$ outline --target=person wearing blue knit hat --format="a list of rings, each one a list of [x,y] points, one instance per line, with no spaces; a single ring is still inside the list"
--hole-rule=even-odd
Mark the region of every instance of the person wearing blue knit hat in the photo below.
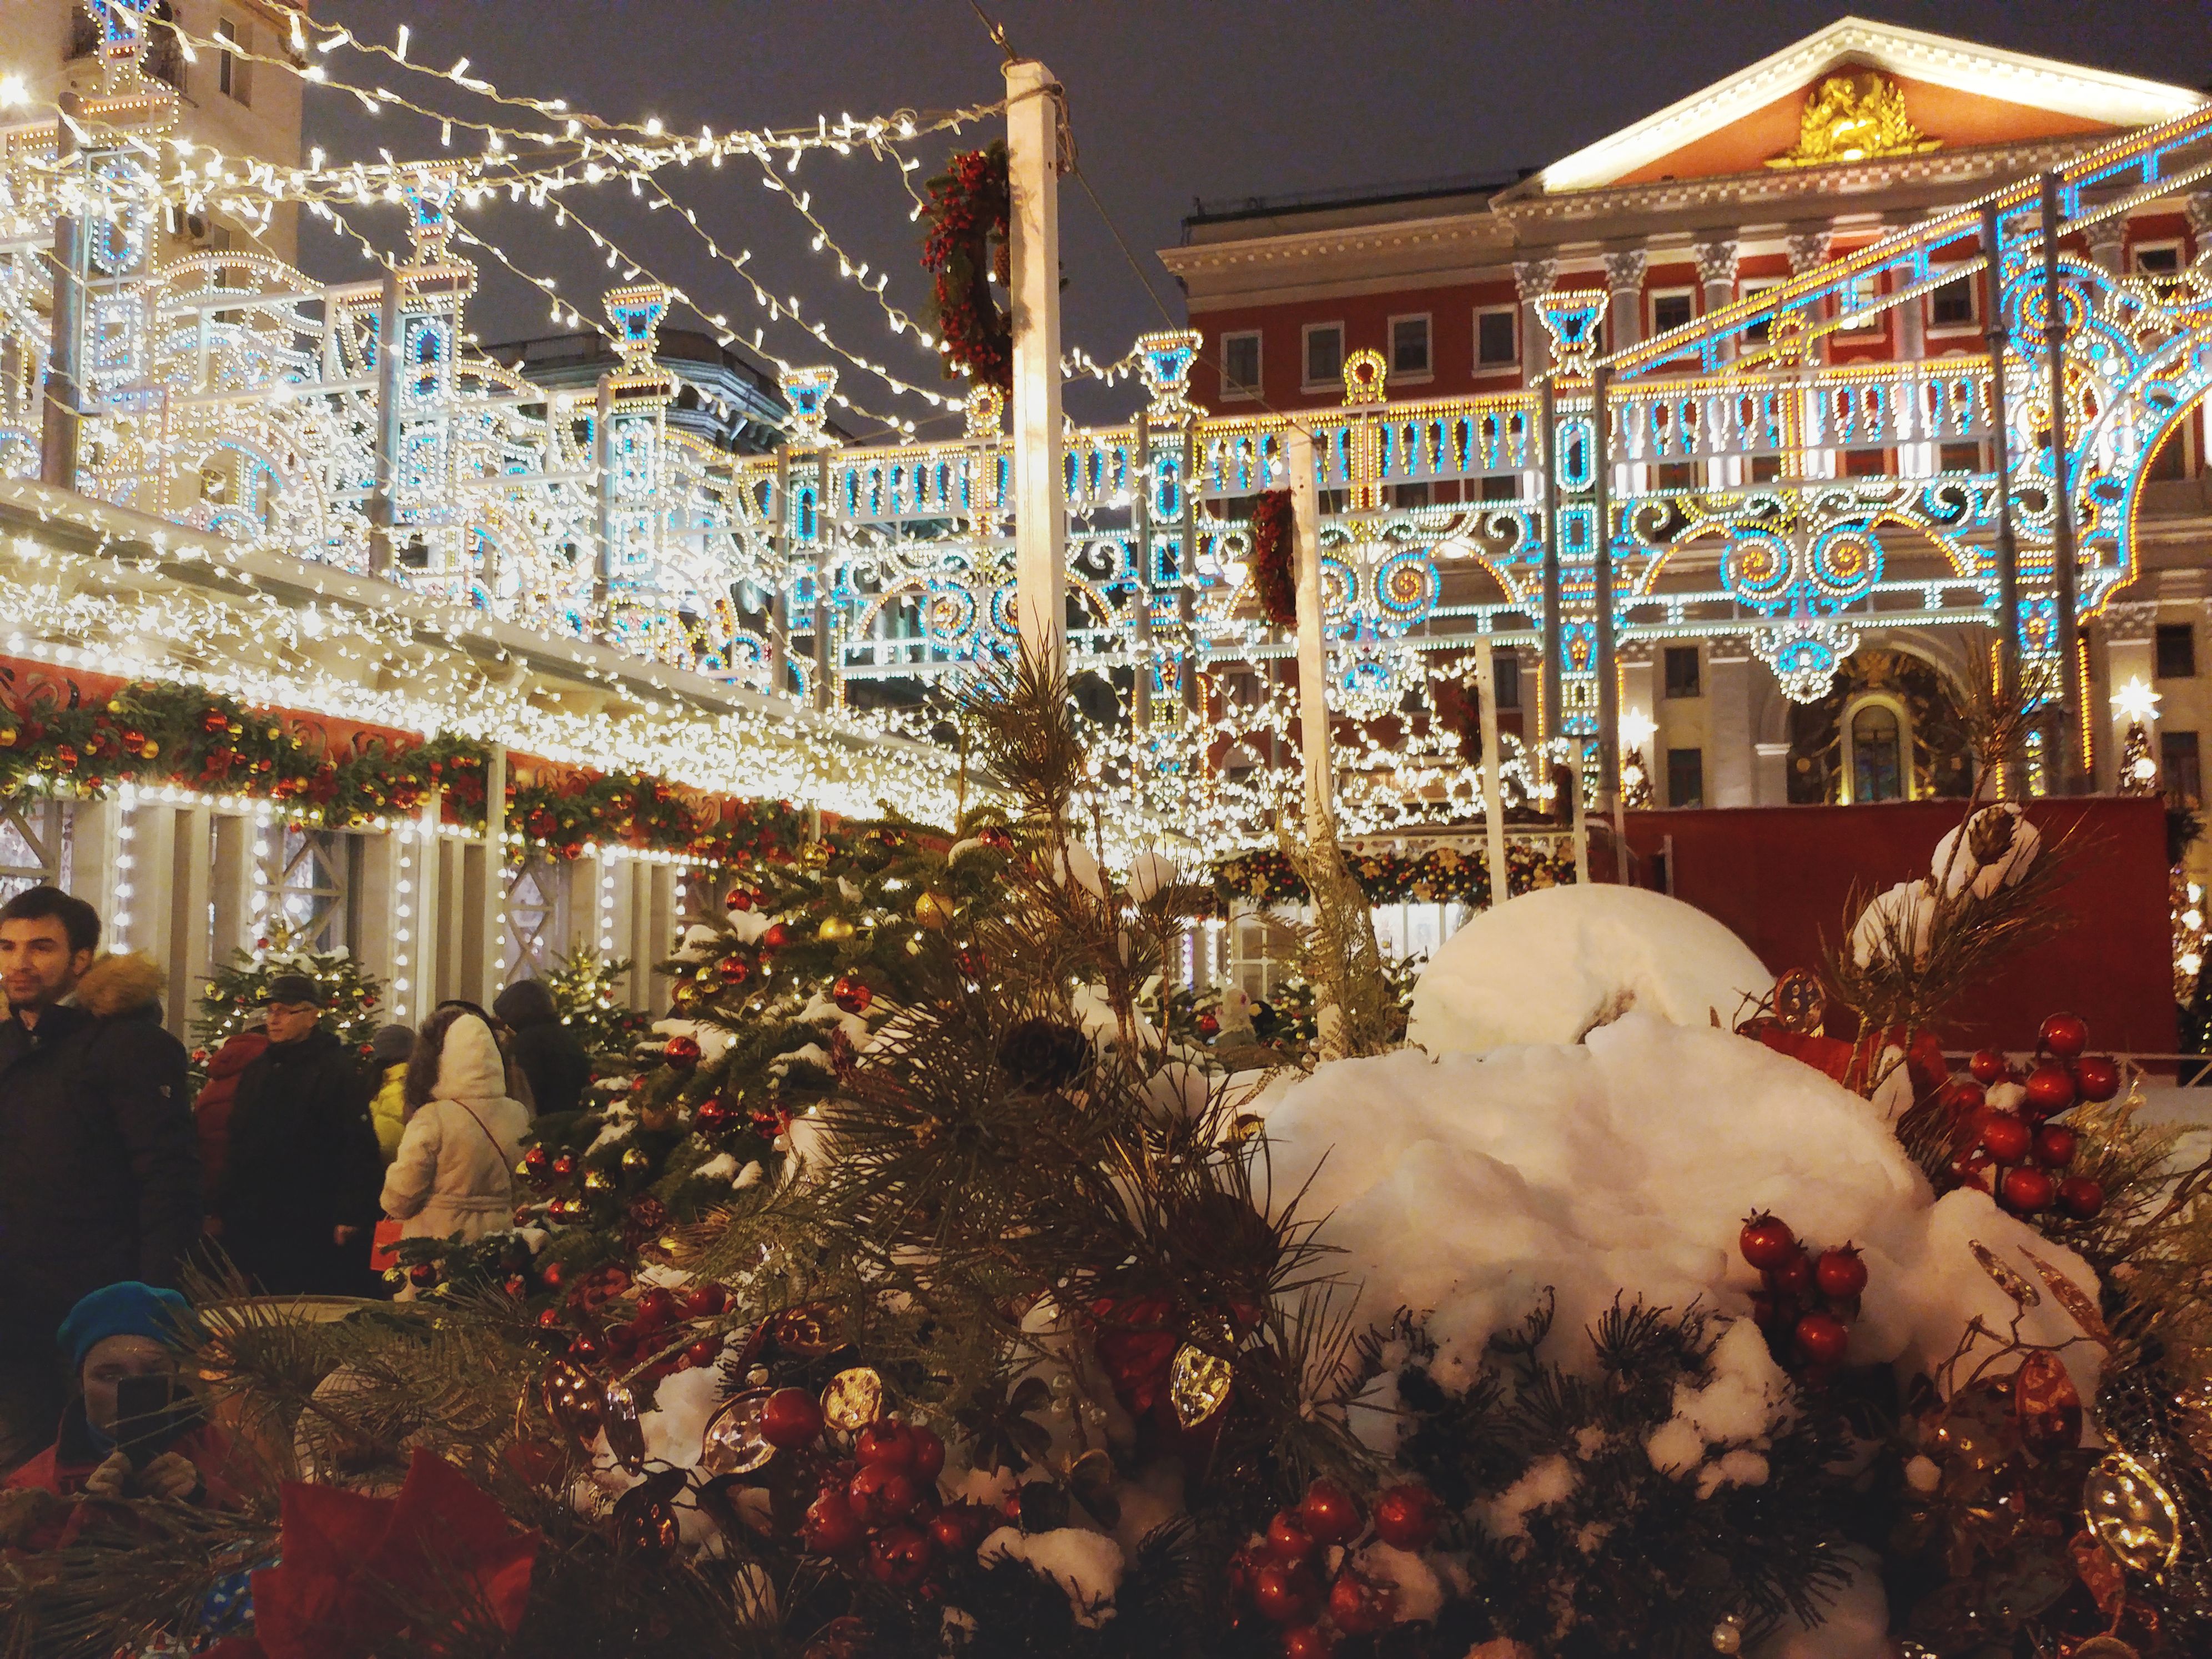
[[[207,1492],[207,1476],[228,1452],[228,1437],[205,1425],[197,1425],[179,1379],[178,1350],[196,1328],[191,1306],[179,1292],[124,1280],[94,1291],[76,1302],[58,1331],[58,1341],[76,1385],[53,1444],[7,1478],[7,1489],[38,1489],[60,1496],[150,1497],[195,1502]],[[159,1421],[167,1426],[156,1443],[137,1439],[150,1431],[144,1421],[124,1419],[125,1395],[144,1395],[148,1378],[157,1385],[150,1390],[178,1408]]]

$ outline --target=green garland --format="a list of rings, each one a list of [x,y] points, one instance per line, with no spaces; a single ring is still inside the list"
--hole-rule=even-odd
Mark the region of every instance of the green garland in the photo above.
[[[1484,908],[1492,901],[1486,855],[1443,847],[1413,857],[1387,853],[1347,853],[1346,860],[1370,903],[1455,902]],[[1261,850],[1224,860],[1214,867],[1213,884],[1224,904],[1239,898],[1267,905],[1304,901],[1306,889],[1287,857],[1277,851]],[[1570,884],[1576,879],[1572,850],[1563,842],[1553,846],[1521,839],[1507,842],[1508,888],[1512,896],[1553,885]]]

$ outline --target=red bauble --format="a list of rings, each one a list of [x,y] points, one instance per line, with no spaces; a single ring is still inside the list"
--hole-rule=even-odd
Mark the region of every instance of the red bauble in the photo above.
[[[750,911],[757,902],[757,896],[750,890],[741,888],[732,888],[726,898],[726,907],[730,912]]]
[[[780,951],[790,943],[790,930],[785,923],[779,921],[770,925],[761,936],[759,943],[764,951]]]
[[[2056,1191],[2057,1201],[2068,1215],[2079,1219],[2093,1218],[2100,1210],[2106,1196],[2102,1183],[2089,1176],[2075,1176],[2068,1177],[2058,1183]]]
[[[2075,1079],[2068,1066],[2055,1060],[2037,1064],[2027,1079],[2026,1114],[2039,1120],[2061,1112],[2074,1105],[2076,1097]]]
[[[566,1180],[574,1175],[576,1168],[576,1160],[573,1154],[564,1152],[555,1158],[551,1166],[553,1174],[556,1178]]]
[[[1395,1548],[1414,1553],[1425,1549],[1434,1541],[1442,1523],[1441,1504],[1433,1493],[1423,1486],[1407,1484],[1387,1488],[1377,1497],[1374,1515],[1375,1531],[1382,1541]]]
[[[1841,1364],[1848,1349],[1850,1332],[1842,1321],[1827,1313],[1814,1312],[1801,1316],[1793,1332],[1798,1352],[1810,1364],[1825,1367]]]
[[[851,1555],[867,1543],[867,1530],[860,1516],[854,1510],[844,1491],[834,1487],[824,1489],[808,1509],[801,1528],[804,1546],[811,1553],[837,1557]]]
[[[2059,1012],[2046,1017],[2041,1024],[2039,1034],[2041,1046],[2053,1055],[2062,1059],[2071,1059],[2080,1056],[2086,1048],[2089,1034],[2086,1021],[2073,1013]]]
[[[681,1305],[684,1314],[690,1318],[712,1317],[721,1313],[726,1304],[726,1291],[719,1284],[709,1281],[692,1286],[684,1296]]]
[[[1277,1512],[1272,1519],[1267,1532],[1267,1549],[1274,1559],[1285,1561],[1304,1561],[1310,1559],[1316,1552],[1318,1542],[1304,1524],[1297,1510],[1285,1510]]]
[[[2056,1182],[2046,1171],[2029,1165],[2008,1170],[1999,1185],[1997,1198],[2003,1207],[2017,1214],[2028,1215],[2047,1207],[2056,1196]]]
[[[1256,1610],[1269,1621],[1284,1626],[1307,1622],[1317,1609],[1321,1599],[1319,1581],[1308,1562],[1271,1559],[1261,1565],[1254,1577],[1253,1600]]]
[[[759,1427],[763,1437],[771,1444],[784,1449],[810,1445],[820,1437],[824,1424],[820,1406],[815,1395],[804,1389],[788,1387],[777,1389],[763,1403]]]
[[[1336,1638],[1325,1626],[1306,1625],[1288,1629],[1284,1632],[1281,1650],[1285,1659],[1332,1659],[1336,1651]]]
[[[1767,1271],[1764,1276],[1770,1288],[1781,1294],[1802,1298],[1812,1290],[1815,1282],[1815,1272],[1812,1260],[1802,1248],[1793,1248],[1793,1251],[1780,1267]]]
[[[1220,1028],[1218,1018],[1210,1012],[1199,1015],[1195,1023],[1197,1030],[1201,1036],[1210,1039],[1217,1035]]]
[[[889,1528],[874,1539],[870,1547],[868,1565],[871,1576],[879,1583],[894,1589],[913,1590],[927,1575],[935,1559],[935,1547],[929,1534],[919,1527],[902,1525]]]
[[[2002,1052],[1986,1048],[1976,1052],[1970,1061],[1970,1070],[1974,1079],[1986,1087],[2004,1080],[2009,1076],[2009,1064]]]
[[[579,1364],[587,1365],[595,1364],[605,1356],[605,1347],[600,1340],[586,1331],[572,1339],[568,1350],[568,1357]]]
[[[914,1449],[910,1467],[910,1474],[927,1493],[942,1472],[945,1460],[945,1448],[940,1437],[933,1430],[924,1427],[915,1427],[911,1432]]]
[[[675,1069],[687,1071],[696,1066],[702,1054],[699,1043],[690,1036],[680,1033],[670,1037],[664,1046],[663,1054],[668,1064]]]
[[[2119,1068],[2111,1056],[2087,1055],[2075,1060],[2071,1069],[2081,1099],[2092,1103],[2103,1103],[2114,1098],[2118,1091],[2120,1079]]]
[[[749,980],[752,973],[751,964],[744,957],[732,954],[723,957],[717,964],[718,975],[725,984],[731,987],[741,986]]]
[[[561,1310],[554,1307],[548,1307],[541,1310],[537,1316],[537,1323],[541,1329],[551,1330],[558,1328],[562,1322]]]
[[[858,1015],[865,1013],[872,1003],[873,993],[868,985],[860,980],[848,976],[841,976],[833,982],[832,997],[837,1006],[847,1014]]]
[[[711,1336],[698,1338],[684,1350],[684,1360],[690,1368],[703,1368],[714,1364],[720,1357],[721,1347],[720,1339]]]
[[[903,1469],[884,1463],[864,1465],[848,1485],[847,1496],[854,1511],[870,1528],[880,1528],[904,1518],[914,1508],[917,1494],[912,1480]]]
[[[1323,1479],[1311,1481],[1297,1512],[1309,1534],[1322,1545],[1346,1545],[1364,1529],[1364,1518],[1358,1502],[1337,1483]]]
[[[528,1294],[528,1281],[520,1273],[507,1275],[502,1282],[502,1291],[510,1297],[520,1299]]]
[[[414,1265],[408,1269],[407,1276],[410,1284],[417,1287],[428,1287],[436,1284],[441,1277],[435,1263],[422,1262]]]
[[[2079,1138],[2075,1131],[2064,1126],[2048,1124],[2037,1130],[2034,1139],[2033,1152],[2035,1161],[2049,1168],[2060,1168],[2070,1163],[2077,1149]]]
[[[1396,1595],[1395,1586],[1369,1579],[1348,1569],[1340,1573],[1331,1588],[1328,1599],[1329,1615],[1340,1630],[1349,1635],[1371,1634],[1388,1627],[1394,1621]]]
[[[913,1429],[895,1419],[885,1419],[863,1426],[854,1443],[854,1453],[861,1466],[884,1466],[904,1473],[912,1469],[917,1450]]]
[[[647,1290],[639,1297],[633,1318],[635,1325],[641,1333],[652,1333],[663,1328],[673,1322],[677,1313],[677,1303],[673,1294],[664,1287],[656,1285]]]
[[[1740,1235],[1740,1249],[1747,1264],[1763,1271],[1784,1267],[1798,1248],[1794,1235],[1786,1224],[1766,1212],[1754,1212],[1746,1222]]]
[[[2017,1164],[2028,1156],[2033,1141],[2033,1130],[2025,1121],[2010,1114],[1993,1111],[1984,1115],[1978,1143],[1996,1162],[2003,1164]]]
[[[527,1173],[533,1176],[541,1176],[547,1171],[551,1161],[550,1156],[544,1146],[533,1145],[525,1152],[522,1161]]]
[[[1816,1281],[1823,1295],[1838,1301],[1846,1301],[1862,1295],[1869,1280],[1868,1269],[1856,1249],[1848,1245],[1823,1252],[1815,1267]]]
[[[728,1128],[734,1115],[734,1110],[717,1096],[702,1102],[694,1110],[694,1124],[698,1130],[709,1135],[720,1133]]]

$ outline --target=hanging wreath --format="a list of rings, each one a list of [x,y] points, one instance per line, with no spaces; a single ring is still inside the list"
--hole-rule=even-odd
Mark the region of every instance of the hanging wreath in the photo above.
[[[946,378],[966,377],[1010,394],[1012,379],[1012,321],[989,292],[993,275],[1003,284],[1009,281],[1011,196],[1006,144],[1001,140],[983,149],[952,156],[947,173],[929,181],[928,231],[921,263],[933,276],[932,308],[936,332],[943,343]]]
[[[1297,622],[1296,579],[1292,566],[1294,525],[1291,491],[1284,489],[1261,493],[1255,500],[1251,521],[1251,572],[1255,591],[1267,619],[1279,627],[1295,628]]]

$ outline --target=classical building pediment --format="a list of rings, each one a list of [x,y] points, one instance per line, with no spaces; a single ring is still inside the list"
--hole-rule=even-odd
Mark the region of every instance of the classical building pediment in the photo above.
[[[1819,32],[1550,165],[1502,195],[1500,204],[1598,189],[1878,162],[1962,150],[2071,138],[2170,120],[2203,106],[2205,95],[2190,89],[1997,49],[1848,15]]]

